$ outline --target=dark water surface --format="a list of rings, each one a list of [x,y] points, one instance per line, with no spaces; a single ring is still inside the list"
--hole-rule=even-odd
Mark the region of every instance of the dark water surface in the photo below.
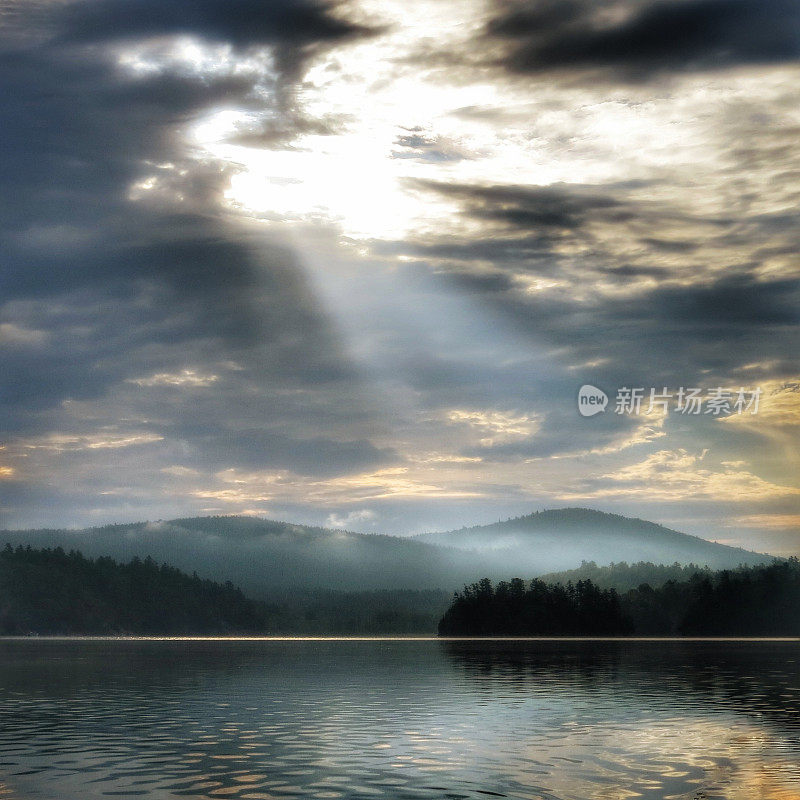
[[[0,798],[105,798],[112,797],[291,798],[545,798],[549,800],[685,799],[800,800],[800,642],[706,642],[532,641],[522,642],[370,641],[34,640],[0,640]]]

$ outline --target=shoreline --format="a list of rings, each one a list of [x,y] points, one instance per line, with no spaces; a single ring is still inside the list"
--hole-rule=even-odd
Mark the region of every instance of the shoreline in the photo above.
[[[0,642],[7,641],[21,642],[36,641],[52,642],[61,641],[89,641],[106,642],[119,641],[230,642],[311,642],[362,641],[391,642],[408,641],[421,642],[425,641],[456,642],[663,642],[800,642],[800,637],[601,637],[506,637],[502,636],[470,637],[443,637],[432,635],[415,635],[403,636],[385,635],[363,636],[333,635],[238,636],[190,635],[158,635],[154,636],[122,635],[31,635],[27,636],[0,636]]]

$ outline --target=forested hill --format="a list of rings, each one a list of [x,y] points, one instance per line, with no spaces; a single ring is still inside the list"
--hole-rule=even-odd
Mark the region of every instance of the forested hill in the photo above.
[[[750,566],[772,562],[773,557],[725,545],[680,532],[649,521],[583,508],[564,508],[547,510],[495,523],[439,533],[424,534],[415,538],[426,543],[480,553],[494,565],[503,565],[503,571],[514,570],[516,575],[525,567],[536,565],[536,570],[529,570],[526,574],[533,575],[576,568],[583,561],[594,561],[600,564],[625,561],[629,563],[641,562],[695,564],[715,569],[731,569],[743,565]]]
[[[89,559],[76,552],[67,553],[60,548],[39,550],[7,545],[0,553],[0,635],[39,634],[224,634],[260,632],[265,623],[263,607],[247,598],[230,583],[222,584],[188,575],[175,568],[158,564],[149,558],[135,558],[125,565],[106,557]]]
[[[485,575],[495,580],[576,568],[583,560],[606,564],[612,561],[695,564],[717,569],[772,562],[772,557],[713,543],[648,522],[585,509],[560,509],[538,513],[492,525],[418,537],[363,534],[246,517],[209,517],[123,524],[78,530],[29,530],[0,532],[0,543],[79,551],[90,557],[108,556],[122,562],[149,556],[188,572],[236,583],[251,598],[270,601],[277,590],[294,592],[311,590],[356,591],[444,590],[448,593]]]
[[[61,548],[6,547],[0,551],[0,635],[52,634],[57,635],[235,635],[246,634],[273,635],[401,635],[433,633],[452,596],[448,592],[400,590],[349,592],[322,590],[276,590],[267,602],[249,599],[230,583],[222,584],[192,576],[145,556],[122,564],[109,557],[87,558],[77,551],[66,552]]]
[[[90,557],[108,556],[122,562],[151,555],[158,563],[165,562],[187,572],[233,582],[253,599],[270,600],[276,591],[318,590],[357,591],[417,589],[453,589],[481,576],[487,568],[492,576],[504,577],[475,554],[432,546],[407,538],[353,533],[246,517],[206,517],[155,522],[119,524],[81,530],[29,530],[0,532],[0,546],[6,542],[40,549],[60,547],[66,551],[77,550]]]

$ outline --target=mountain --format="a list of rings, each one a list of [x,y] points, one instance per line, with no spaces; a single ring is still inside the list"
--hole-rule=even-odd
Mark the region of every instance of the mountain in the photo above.
[[[538,513],[497,524],[409,538],[348,532],[245,517],[208,517],[125,524],[78,530],[0,531],[0,543],[78,550],[88,557],[109,556],[123,562],[147,557],[205,577],[237,584],[250,598],[269,599],[283,593],[308,589],[351,591],[444,589],[448,592],[486,576],[499,580],[519,576],[527,579],[545,572],[574,568],[585,560],[605,564],[622,561],[681,562],[720,568],[771,562],[772,557],[716,544],[644,521],[583,509],[568,509]]]
[[[582,508],[569,508],[543,511],[493,524],[415,537],[418,541],[480,554],[502,571],[530,575],[575,568],[583,561],[593,561],[602,566],[613,562],[651,562],[655,564],[693,564],[718,569],[733,568],[744,564],[749,566],[771,562],[774,557],[720,544],[682,533],[648,521]]]
[[[361,534],[245,517],[203,517],[197,518],[113,525],[81,530],[0,531],[0,547],[6,543],[29,545],[36,548],[60,547],[67,551],[77,550],[90,557],[107,556],[125,562],[136,556],[170,564],[183,570],[218,580],[231,580],[253,598],[268,599],[291,590],[318,588],[348,591],[445,588],[449,591],[481,574],[482,558],[476,554],[428,544],[408,538]]]

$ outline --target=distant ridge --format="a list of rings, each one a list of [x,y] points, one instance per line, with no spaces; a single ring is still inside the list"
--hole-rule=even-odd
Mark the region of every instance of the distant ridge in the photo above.
[[[121,561],[149,557],[217,581],[232,581],[253,598],[269,598],[277,592],[299,589],[327,589],[353,591],[409,589],[443,589],[449,592],[485,576],[495,579],[528,578],[545,573],[576,568],[584,561],[593,561],[602,566],[615,561],[694,564],[718,569],[772,562],[773,557],[706,541],[653,523],[588,509],[574,508],[539,512],[498,523],[412,537],[364,534],[248,517],[205,517],[111,525],[81,530],[0,531],[0,542],[80,551],[88,557],[109,556]]]
[[[717,569],[733,568],[742,565],[749,566],[771,562],[774,557],[718,543],[670,529],[657,523],[591,509],[575,507],[546,510],[492,524],[476,526],[446,532],[422,534],[416,538],[427,543],[480,552],[492,552],[497,559],[505,552],[516,560],[547,565],[542,571],[571,569],[582,561],[594,561],[598,563],[650,561],[657,564],[692,563]]]

